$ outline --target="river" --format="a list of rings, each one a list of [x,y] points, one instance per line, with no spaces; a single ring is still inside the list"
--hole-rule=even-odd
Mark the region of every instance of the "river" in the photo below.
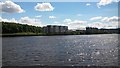
[[[3,66],[31,66],[38,65],[42,66],[46,65],[51,66],[109,66],[118,65],[118,34],[100,34],[96,35],[74,35],[56,36],[32,36],[14,37],[3,37],[2,40],[2,51],[3,49],[2,56],[2,62]]]

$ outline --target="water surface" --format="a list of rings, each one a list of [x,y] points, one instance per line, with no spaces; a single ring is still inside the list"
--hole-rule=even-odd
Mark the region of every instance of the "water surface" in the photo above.
[[[90,65],[99,66],[107,66],[118,65],[118,34],[104,34],[100,35],[77,35],[59,36],[36,36],[12,37],[3,37],[3,46],[2,44],[3,52],[3,56],[2,60],[3,62],[3,66],[26,66],[41,65],[58,66],[92,66]]]

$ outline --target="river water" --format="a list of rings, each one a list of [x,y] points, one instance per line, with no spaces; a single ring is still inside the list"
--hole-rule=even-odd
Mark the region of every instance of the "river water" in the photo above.
[[[15,37],[3,37],[2,40],[2,47],[3,51],[2,54],[3,54],[2,58],[2,62],[3,66],[31,66],[38,65],[42,66],[46,65],[51,66],[109,66],[118,65],[118,34],[101,34],[97,35],[75,35],[57,36],[33,36]]]

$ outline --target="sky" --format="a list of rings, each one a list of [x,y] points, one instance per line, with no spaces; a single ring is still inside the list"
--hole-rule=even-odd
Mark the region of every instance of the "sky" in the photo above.
[[[118,17],[118,4],[119,0],[101,0],[98,2],[18,2],[8,1],[0,2],[0,6],[2,6],[2,8],[0,8],[0,13],[2,16],[0,17],[0,21],[12,22],[16,23],[32,25],[36,26],[40,26],[53,25],[63,25],[68,26],[69,29],[85,29],[85,27],[89,27],[106,28],[118,28],[118,22],[120,19],[120,17]]]

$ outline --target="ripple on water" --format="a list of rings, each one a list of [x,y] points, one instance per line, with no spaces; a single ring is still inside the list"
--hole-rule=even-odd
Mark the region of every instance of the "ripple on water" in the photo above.
[[[72,61],[72,59],[68,59],[68,61]]]
[[[20,63],[19,61],[24,62],[23,64],[25,65],[29,64],[30,65],[36,64],[37,65],[41,64],[46,65],[55,64],[60,65],[58,64],[69,65],[73,65],[72,62],[79,64],[77,65],[82,65],[82,64],[87,66],[94,65],[117,65],[118,57],[117,58],[118,50],[118,35],[114,34],[111,35],[109,34],[105,35],[81,35],[75,36],[77,35],[67,36],[41,36],[23,37],[25,38],[20,37],[8,38],[3,38],[3,52],[4,50],[3,57],[3,65],[11,65],[11,66],[15,64],[15,65],[19,65]],[[14,60],[16,61],[11,61]],[[22,65],[22,63],[20,64]],[[7,61],[8,60],[10,61]],[[63,61],[65,62],[62,62]]]

